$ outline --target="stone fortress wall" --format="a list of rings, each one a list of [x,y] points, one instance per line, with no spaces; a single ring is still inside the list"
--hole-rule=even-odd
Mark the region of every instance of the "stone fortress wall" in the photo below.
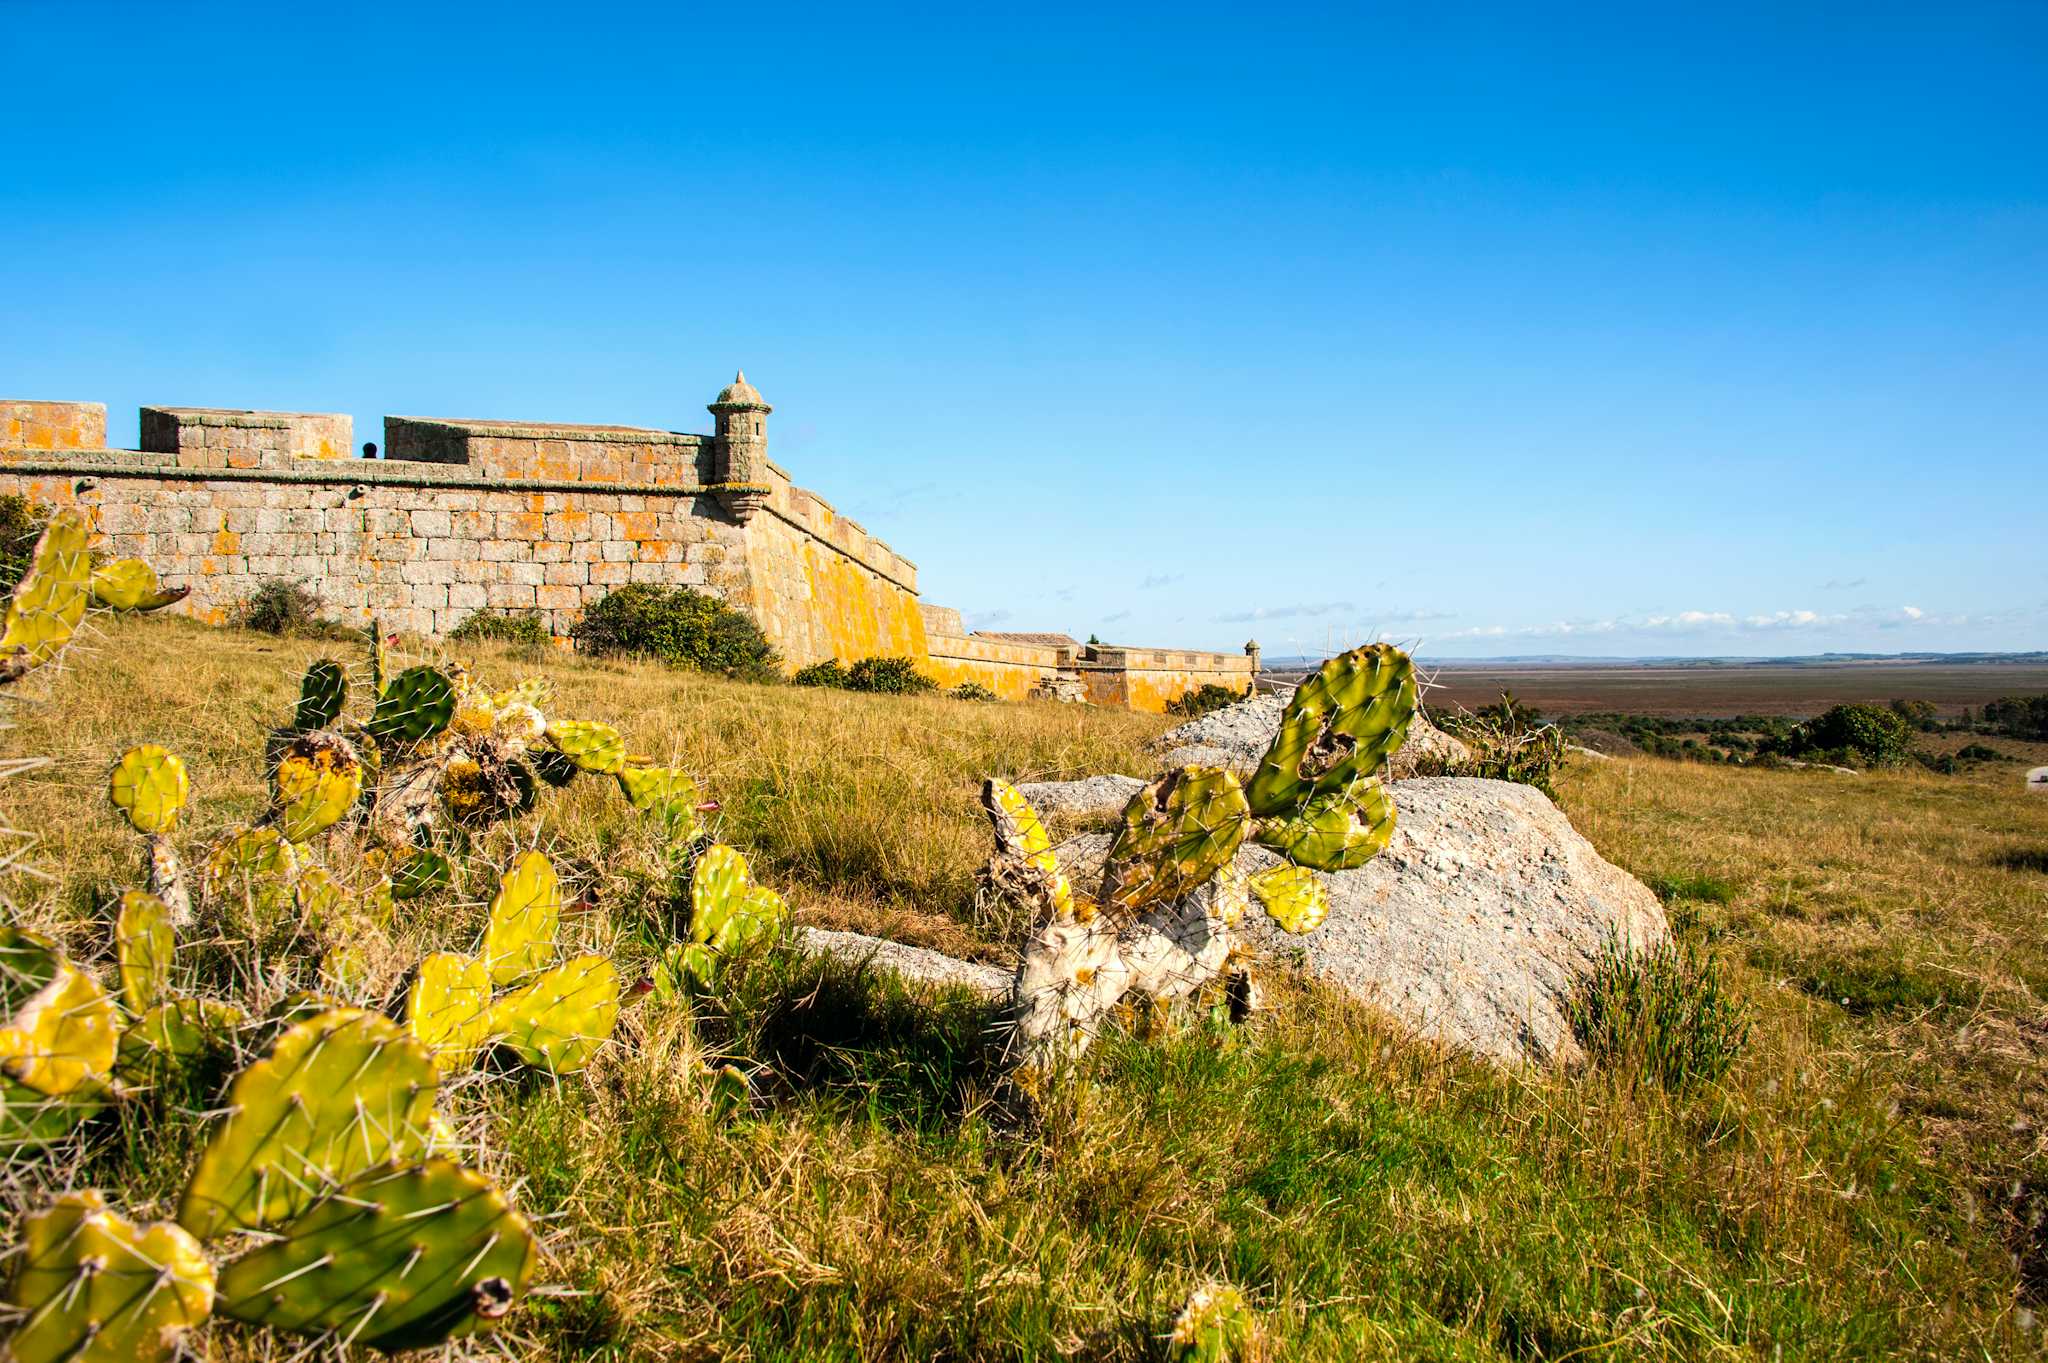
[[[749,609],[792,668],[833,657],[908,656],[946,687],[973,679],[1008,699],[1038,693],[1153,710],[1207,680],[1249,691],[1256,656],[1066,646],[966,631],[957,611],[920,604],[916,567],[767,458],[766,419],[772,409],[741,375],[708,406],[716,425],[709,436],[629,427],[387,416],[384,458],[354,458],[352,420],[344,415],[145,407],[138,451],[108,449],[103,405],[0,400],[0,491],[92,511],[113,555],[148,559],[170,583],[194,589],[175,609],[218,624],[266,579],[304,579],[339,617],[430,638],[482,608],[535,612],[562,638],[592,600],[627,582],[693,587]]]

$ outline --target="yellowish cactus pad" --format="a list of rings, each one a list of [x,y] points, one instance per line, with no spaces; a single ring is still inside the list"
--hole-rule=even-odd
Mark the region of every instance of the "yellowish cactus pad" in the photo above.
[[[70,642],[89,604],[91,571],[89,525],[82,512],[68,507],[54,515],[38,542],[30,568],[17,585],[7,607],[0,635],[0,682],[15,680],[55,657]]]
[[[322,832],[349,812],[361,793],[364,773],[360,760],[350,744],[338,735],[324,732],[302,734],[286,748],[273,775],[273,805],[279,829],[290,843],[301,844]]]
[[[1249,888],[1271,918],[1286,931],[1297,934],[1313,931],[1326,919],[1330,906],[1329,890],[1314,872],[1304,867],[1282,864],[1252,874],[1249,878]]]
[[[215,1293],[215,1270],[196,1240],[181,1227],[164,1221],[141,1227],[112,1211],[97,1191],[67,1192],[23,1221],[21,1255],[9,1281],[5,1301],[19,1315],[4,1355],[15,1363],[153,1363],[177,1354],[184,1332],[211,1316]]]
[[[412,1034],[434,1055],[438,1068],[445,1073],[467,1067],[492,1034],[492,975],[482,959],[443,951],[429,955],[420,962],[406,997],[406,1023]]]
[[[116,924],[116,946],[123,1001],[131,1014],[142,1015],[168,995],[175,942],[169,910],[158,897],[140,889],[124,892]]]
[[[548,723],[545,733],[550,742],[582,771],[603,774],[615,774],[624,768],[626,760],[625,746],[619,732],[611,726],[597,721],[564,720]]]
[[[98,605],[118,611],[151,611],[179,601],[189,594],[190,587],[162,589],[156,570],[143,559],[129,558],[110,562],[94,570],[90,580],[91,596]]]
[[[578,956],[536,977],[525,987],[500,997],[494,1006],[492,1033],[502,1038],[526,1063],[560,1074],[581,1069],[610,1036],[616,1024],[619,1004],[617,972],[608,957],[593,954]]]
[[[171,831],[189,797],[189,779],[184,761],[158,744],[143,744],[126,750],[117,761],[110,776],[109,792],[112,803],[120,809],[137,831],[151,836]]]
[[[482,954],[494,983],[507,986],[554,960],[562,901],[561,883],[549,859],[535,850],[521,854],[506,873],[491,903]]]

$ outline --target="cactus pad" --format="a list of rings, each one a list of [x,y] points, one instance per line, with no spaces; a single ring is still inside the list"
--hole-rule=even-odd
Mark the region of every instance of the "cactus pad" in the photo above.
[[[614,1030],[619,1006],[617,974],[608,958],[595,954],[578,956],[533,978],[525,987],[501,996],[493,1006],[491,1031],[527,1063],[560,1074],[580,1070]]]
[[[112,769],[109,785],[110,798],[138,832],[154,836],[172,830],[189,796],[189,781],[184,761],[158,744],[143,744],[125,751]]]
[[[1296,808],[1314,796],[1343,791],[1357,778],[1373,776],[1405,739],[1416,708],[1417,696],[1413,665],[1407,654],[1387,644],[1373,644],[1330,658],[1289,700],[1279,732],[1246,790],[1253,812],[1271,817]]]
[[[90,527],[81,511],[65,508],[54,515],[38,541],[28,572],[19,581],[9,601],[0,633],[0,682],[13,681],[55,657],[69,643],[87,608],[90,594]]]
[[[687,838],[695,836],[697,822],[697,807],[701,800],[699,789],[693,778],[681,769],[660,767],[628,767],[620,768],[616,775],[623,794],[634,808],[660,817],[671,838]]]
[[[300,695],[294,714],[293,725],[297,730],[308,731],[324,729],[335,723],[342,713],[346,701],[347,687],[345,671],[340,664],[330,659],[320,659],[310,665],[302,678]]]
[[[214,1132],[185,1191],[177,1220],[204,1241],[234,1229],[258,1229],[296,1216],[328,1190],[386,1159],[409,1159],[424,1150],[436,1089],[436,1071],[426,1049],[387,1017],[358,1009],[336,1008],[295,1024],[280,1036],[267,1056],[244,1070],[229,1087],[228,1112]]]
[[[99,1091],[112,1071],[119,1035],[119,1016],[113,1000],[91,975],[77,968],[47,938],[15,928],[0,928],[0,1001],[5,1003],[4,1020],[0,1020],[0,1076],[51,1098]]]
[[[278,827],[288,841],[300,845],[331,826],[353,808],[362,790],[364,770],[351,744],[336,734],[314,731],[300,735],[285,750],[272,777],[273,805]]]
[[[1011,785],[993,777],[985,781],[981,800],[994,828],[998,878],[1017,882],[1009,887],[1026,900],[1064,921],[1073,918],[1076,907],[1072,890],[1042,819],[1026,799]]]
[[[446,856],[430,848],[415,848],[397,864],[390,879],[390,893],[395,900],[411,900],[450,885],[453,879],[453,867]]]
[[[562,903],[561,882],[547,857],[535,850],[520,854],[505,875],[491,903],[481,954],[494,984],[507,986],[553,961]]]
[[[1168,1339],[1168,1356],[1175,1363],[1258,1363],[1265,1355],[1256,1319],[1240,1292],[1228,1284],[1210,1283],[1193,1291],[1175,1321]]]
[[[406,1021],[410,1032],[434,1055],[438,1069],[447,1073],[467,1066],[490,1036],[493,1023],[491,1007],[491,972],[481,959],[441,951],[427,956],[419,963],[406,995]]]
[[[626,755],[623,740],[616,729],[599,721],[552,721],[545,730],[549,742],[580,770],[601,774],[616,774],[625,767]]]
[[[1243,792],[1233,774],[1216,768],[1183,767],[1165,775],[1137,792],[1127,806],[1105,862],[1102,899],[1130,913],[1157,901],[1185,896],[1213,877],[1235,854],[1249,829],[1250,819]]]
[[[493,1326],[525,1290],[537,1255],[528,1222],[483,1175],[446,1160],[435,1159],[405,1168],[382,1167],[367,1171],[281,1229],[281,1238],[250,1250],[221,1271],[219,1301],[221,1313],[249,1322],[302,1333],[319,1333],[386,1351],[426,1347]]]
[[[1260,823],[1255,840],[1301,865],[1325,872],[1354,869],[1365,864],[1387,846],[1395,829],[1395,806],[1383,783],[1370,777],[1356,783],[1350,790],[1315,796],[1291,817]]]
[[[105,1090],[81,1091],[55,1098],[0,1077],[0,1158],[10,1158],[21,1153],[45,1150],[65,1138],[82,1122],[106,1104]]]
[[[116,947],[123,1002],[131,1014],[142,1015],[168,995],[175,940],[168,909],[158,897],[143,891],[130,890],[123,895],[115,929]]]
[[[448,727],[456,708],[456,687],[445,674],[429,666],[421,665],[406,669],[384,685],[376,701],[373,715],[367,727],[377,742],[419,743],[432,738]]]
[[[745,857],[735,849],[721,844],[709,848],[698,858],[692,877],[691,940],[720,955],[732,953],[777,930],[788,915],[787,903],[774,890],[754,884]]]
[[[291,899],[298,868],[298,853],[277,827],[265,826],[235,830],[217,845],[208,862],[205,880],[207,898],[217,903],[242,903],[259,922],[270,923]]]
[[[162,588],[156,570],[143,559],[129,558],[110,562],[91,572],[90,591],[95,603],[106,608],[126,612],[147,612],[172,604],[189,595],[190,586],[171,589]]]
[[[48,1207],[24,1219],[21,1260],[15,1266],[4,1300],[22,1315],[4,1349],[10,1363],[151,1363],[174,1356],[185,1331],[209,1318],[215,1299],[215,1271],[196,1241],[182,1228],[164,1221],[141,1227],[114,1213],[97,1191],[62,1194]]]
[[[207,1055],[225,1048],[247,1017],[240,1009],[222,1002],[186,997],[159,1003],[142,1014],[121,1036],[115,1072],[125,1084],[152,1086],[171,1078]]]
[[[1248,887],[1271,918],[1286,931],[1297,934],[1310,932],[1320,925],[1329,913],[1330,899],[1327,887],[1306,867],[1282,864],[1254,873],[1248,879]]]

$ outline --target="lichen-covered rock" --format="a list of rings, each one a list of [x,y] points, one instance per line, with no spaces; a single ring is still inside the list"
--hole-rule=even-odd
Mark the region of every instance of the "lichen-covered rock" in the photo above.
[[[857,933],[801,926],[796,932],[798,943],[816,952],[860,963],[871,963],[888,968],[909,980],[949,986],[963,986],[990,999],[1008,992],[1014,972],[997,966],[964,961],[937,951]]]
[[[1154,741],[1163,768],[1194,764],[1220,766],[1246,778],[1255,770],[1277,735],[1291,692],[1257,695],[1179,725]],[[1388,762],[1391,779],[1411,778],[1426,765],[1454,766],[1470,759],[1469,749],[1459,740],[1434,727],[1418,709],[1408,730],[1407,739]]]
[[[1015,788],[1040,815],[1079,818],[1118,815],[1124,810],[1133,795],[1147,784],[1144,778],[1119,775],[1099,775],[1073,781],[1024,783]]]

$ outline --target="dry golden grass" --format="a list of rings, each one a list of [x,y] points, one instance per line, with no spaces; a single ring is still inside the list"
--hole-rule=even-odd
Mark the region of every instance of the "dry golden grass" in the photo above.
[[[450,1096],[461,1129],[549,1230],[546,1281],[568,1293],[530,1300],[496,1350],[546,1359],[1162,1358],[1161,1333],[1190,1286],[1218,1275],[1246,1288],[1288,1359],[2008,1358],[2040,1348],[2023,1310],[2043,1291],[2041,1009],[2048,802],[2019,795],[2016,770],[1840,777],[1643,761],[1574,765],[1561,790],[1572,819],[1610,858],[1665,887],[1678,928],[1722,954],[1753,1024],[1752,1042],[1724,1083],[1677,1095],[1614,1071],[1510,1075],[1415,1042],[1382,1017],[1299,982],[1276,981],[1274,1013],[1243,1031],[1192,1019],[1165,1039],[1108,1038],[1035,1129],[1016,1129],[990,1109],[983,1006],[785,951],[758,958],[710,1002],[630,1008],[617,1046],[586,1075],[561,1084],[471,1079]],[[988,849],[973,786],[987,771],[1022,778],[1143,769],[1139,746],[1165,722],[1103,711],[810,692],[548,658],[561,713],[617,722],[637,748],[692,769],[722,806],[723,831],[815,919],[994,955],[1003,945],[973,919],[972,876]],[[259,809],[263,732],[286,715],[306,661],[338,648],[148,620],[118,623],[14,709],[9,751],[52,755],[52,766],[0,785],[0,810],[45,837],[34,856],[58,881],[14,886],[21,913],[102,951],[104,895],[133,877],[137,847],[104,804],[106,764],[127,743],[163,740],[193,763],[193,843]],[[479,840],[480,884],[409,925],[400,946],[467,945],[489,872],[514,842],[545,843],[597,905],[574,929],[637,971],[663,921],[657,849],[604,783],[582,779],[523,825]],[[140,1211],[162,1206],[205,1128],[196,1113],[156,1112],[74,1173],[115,1184]],[[761,1104],[746,1121],[714,1120],[696,1071],[704,1057],[734,1058],[754,1072]],[[212,1341],[220,1358],[286,1357],[284,1342],[225,1328]],[[475,664],[510,681],[529,665],[488,651]]]

